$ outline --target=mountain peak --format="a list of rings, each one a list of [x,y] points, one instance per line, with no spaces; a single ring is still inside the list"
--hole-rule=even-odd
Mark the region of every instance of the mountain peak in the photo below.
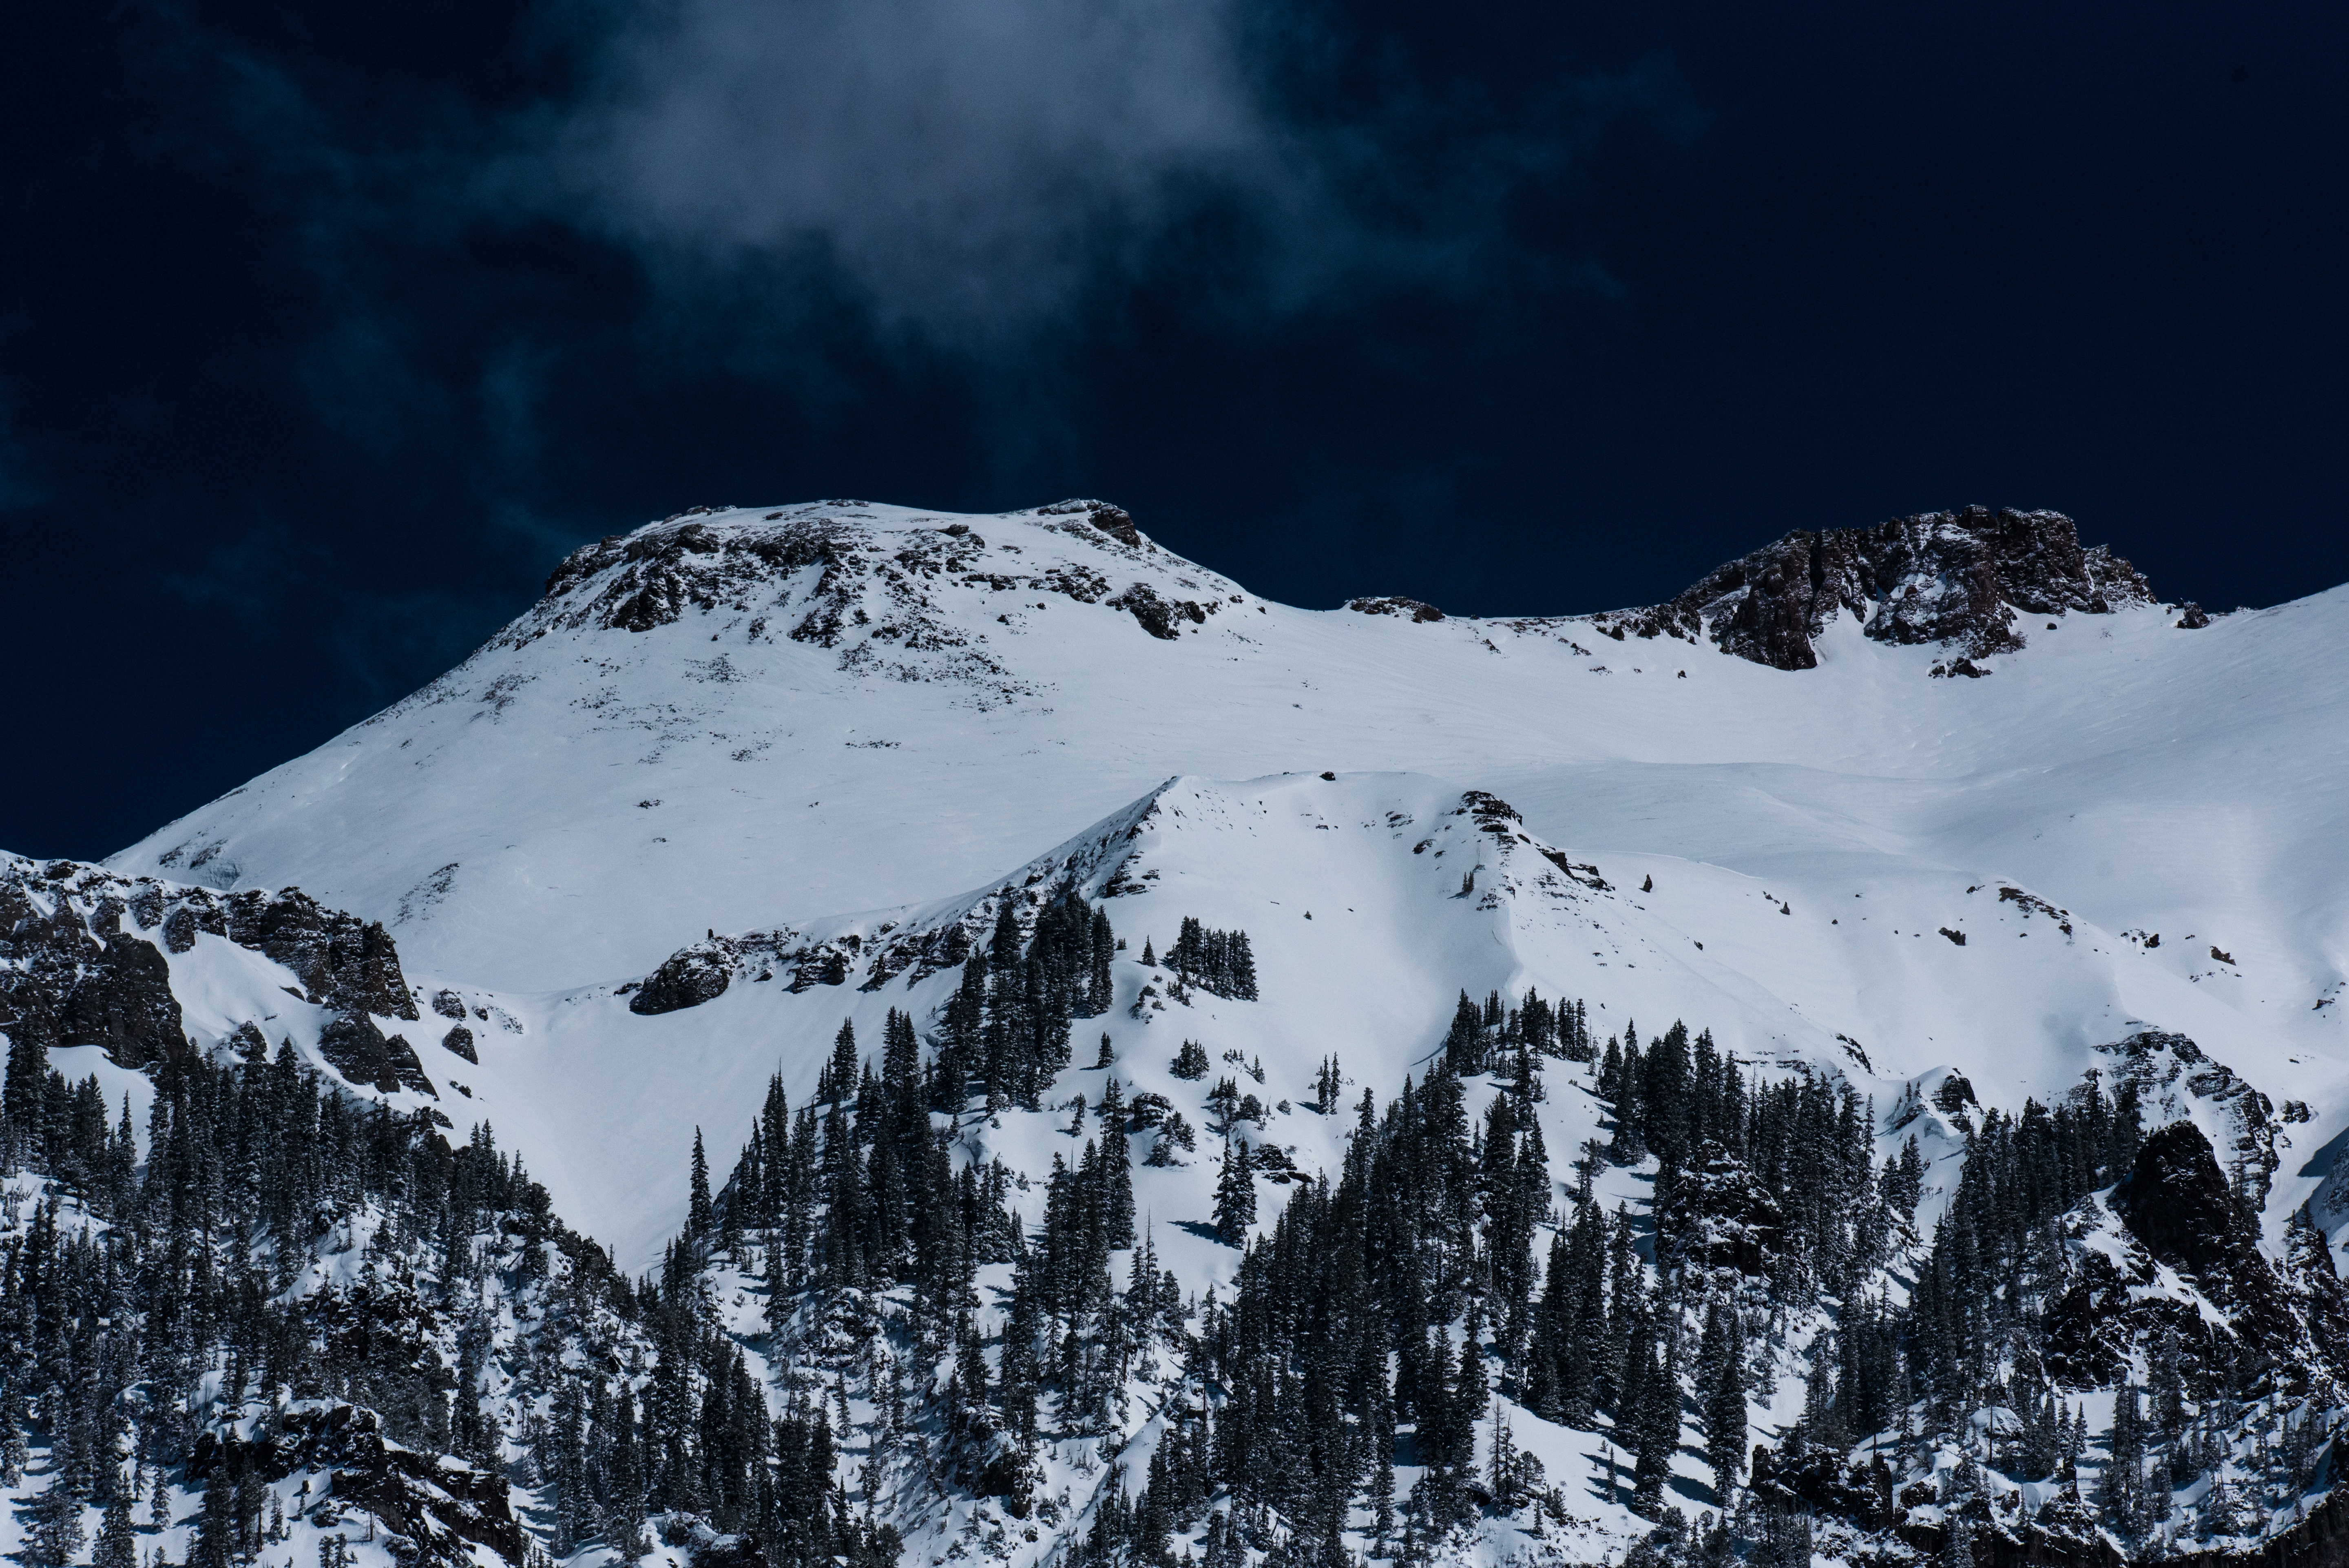
[[[492,645],[519,646],[554,630],[608,629],[644,634],[695,613],[745,624],[749,642],[781,637],[839,652],[843,672],[882,673],[902,679],[963,679],[1019,696],[1029,687],[983,647],[974,622],[1000,619],[991,598],[1011,592],[1128,611],[1145,632],[1165,641],[1246,597],[1235,584],[1156,546],[1122,507],[1099,500],[1073,500],[985,517],[946,514],[860,501],[820,501],[769,510],[699,507],[583,547],[556,565],[539,604],[508,627]]]
[[[1850,614],[1872,639],[1904,645],[1940,643],[1959,656],[1934,673],[1973,674],[1972,658],[2019,650],[2026,642],[2017,616],[2106,614],[2123,604],[2149,603],[2156,597],[2143,575],[2105,546],[2082,547],[2075,521],[2059,511],[1972,506],[1889,520],[1869,528],[1794,532],[1726,564],[1666,603],[1594,617],[1598,629],[1609,636],[1706,638],[1737,657],[1784,670],[1810,669],[1819,663],[1815,642],[1840,614]]]

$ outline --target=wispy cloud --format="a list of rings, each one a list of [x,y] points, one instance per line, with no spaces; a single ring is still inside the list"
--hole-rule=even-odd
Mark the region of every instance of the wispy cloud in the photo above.
[[[1238,198],[1255,209],[1310,205],[1316,199],[1300,150],[1252,92],[1232,0],[688,0],[614,22],[582,100],[530,126],[529,151],[502,170],[572,201],[580,220],[636,246],[721,263],[796,262],[836,268],[886,324],[948,335],[1050,319],[1123,251],[1143,246],[1203,201]]]
[[[1507,90],[1423,70],[1392,43],[1338,36],[1329,15],[1263,0],[685,0],[604,17],[583,94],[525,118],[486,182],[501,204],[553,209],[647,255],[671,280],[716,294],[712,275],[833,279],[886,331],[985,346],[1053,325],[1107,289],[1195,268],[1210,308],[1312,309],[1326,290],[1528,283],[1509,273],[1514,201],[1558,185],[1592,139],[1628,117],[1680,114],[1678,84],[1653,67],[1579,71],[1568,63]],[[1588,287],[1594,269],[1571,265],[1537,282]]]

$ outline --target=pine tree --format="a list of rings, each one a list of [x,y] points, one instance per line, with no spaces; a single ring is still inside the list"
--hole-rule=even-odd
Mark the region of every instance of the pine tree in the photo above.
[[[1227,1132],[1215,1200],[1214,1221],[1218,1236],[1228,1245],[1242,1245],[1257,1217],[1257,1192],[1248,1146],[1234,1140]]]
[[[1123,1127],[1122,1110],[1112,1109],[1118,1085],[1112,1078],[1103,1102],[1100,1206],[1104,1247],[1111,1251],[1133,1247],[1135,1242],[1134,1209],[1129,1140]]]
[[[689,1206],[687,1226],[688,1236],[697,1241],[707,1241],[713,1236],[716,1223],[709,1182],[709,1174],[700,1130],[697,1126],[690,1161]]]
[[[2149,1522],[2144,1470],[2144,1433],[2137,1387],[2125,1382],[2116,1398],[2114,1424],[2108,1437],[2108,1460],[2099,1493],[2100,1512],[2106,1524],[2124,1539],[2136,1539]]]
[[[82,1546],[84,1537],[80,1503],[63,1484],[59,1476],[33,1499],[27,1511],[30,1527],[26,1538],[28,1557],[35,1563],[57,1568],[70,1563]]]
[[[1726,1510],[1744,1467],[1748,1430],[1747,1404],[1741,1326],[1734,1308],[1717,1302],[1708,1306],[1696,1367],[1699,1420],[1718,1499]]]
[[[855,1035],[852,1020],[844,1018],[836,1035],[832,1056],[823,1073],[817,1098],[822,1100],[844,1101],[854,1094],[857,1081],[859,1059]]]

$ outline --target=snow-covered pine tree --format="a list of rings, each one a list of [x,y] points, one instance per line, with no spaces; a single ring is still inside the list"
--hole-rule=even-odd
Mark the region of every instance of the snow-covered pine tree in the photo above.
[[[1218,1235],[1227,1245],[1240,1245],[1257,1219],[1257,1192],[1248,1146],[1233,1139],[1227,1132],[1215,1195],[1214,1223]]]

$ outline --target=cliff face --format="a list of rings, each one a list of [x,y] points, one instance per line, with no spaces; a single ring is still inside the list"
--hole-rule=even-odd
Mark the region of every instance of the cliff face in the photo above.
[[[1947,673],[1970,674],[1971,659],[2022,648],[2018,616],[2108,613],[2118,604],[2149,602],[2155,596],[2143,576],[2104,546],[2083,548],[2074,521],[2059,512],[1972,507],[1897,519],[1865,529],[1795,532],[1722,567],[1665,604],[1595,618],[1608,636],[1710,638],[1726,653],[1778,669],[1806,669],[1817,665],[1816,641],[1841,614],[1856,616],[1869,637],[1896,644],[1943,643],[1966,666]]]
[[[305,987],[300,999],[329,1010],[346,1030],[369,1038],[366,1048],[327,1057],[354,1082],[390,1085],[417,1078],[403,1044],[388,1068],[373,1044],[383,1039],[367,1015],[412,1020],[419,1016],[393,940],[381,923],[324,906],[297,889],[249,890],[223,896],[205,888],[121,876],[85,863],[0,857],[0,1028],[15,1045],[29,1047],[98,1046],[120,1068],[143,1069],[188,1048],[181,1001],[172,986],[171,958],[190,953],[202,933],[219,937],[284,965]]]

